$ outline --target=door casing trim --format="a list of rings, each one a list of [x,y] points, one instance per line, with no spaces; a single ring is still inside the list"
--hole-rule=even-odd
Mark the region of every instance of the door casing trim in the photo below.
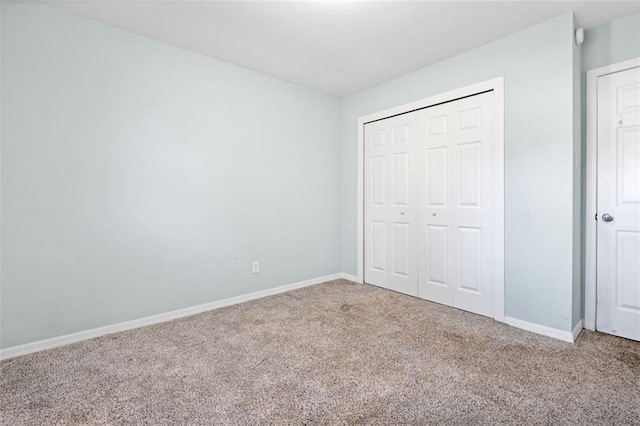
[[[494,190],[495,198],[494,209],[496,216],[494,258],[494,300],[493,319],[505,322],[504,303],[504,140],[504,78],[501,76],[496,78],[467,86],[367,115],[358,118],[357,163],[357,281],[364,284],[364,125],[369,122],[451,101],[489,91],[494,91],[495,97],[494,143],[496,149],[494,158],[496,174],[494,181]]]
[[[587,71],[586,104],[586,193],[585,222],[585,252],[584,267],[585,295],[584,328],[592,331],[596,330],[597,294],[597,222],[595,218],[597,211],[597,90],[598,78],[610,74],[640,67],[640,57],[593,69]]]

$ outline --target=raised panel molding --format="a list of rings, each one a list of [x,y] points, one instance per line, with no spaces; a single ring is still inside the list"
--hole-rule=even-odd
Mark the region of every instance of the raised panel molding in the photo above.
[[[640,128],[623,129],[620,138],[620,142],[618,148],[618,161],[620,165],[619,170],[618,183],[618,205],[635,205],[640,204]]]
[[[618,114],[621,114],[640,110],[640,85],[636,84],[632,84],[627,86],[618,88],[617,91],[617,110]]]
[[[372,229],[371,231],[372,239],[372,269],[382,272],[386,272],[386,222],[378,221],[372,221],[371,225]]]
[[[620,308],[627,309],[633,311],[640,311],[640,288],[636,285],[640,280],[640,269],[637,262],[640,257],[640,232],[628,231],[617,231],[616,236],[617,241],[616,248],[616,271],[618,278],[616,282],[616,306]],[[621,257],[626,256],[636,261],[629,261]]]
[[[428,166],[427,175],[428,184],[426,186],[428,190],[427,198],[429,206],[446,206],[448,197],[447,190],[448,181],[447,176],[447,147],[439,147],[437,148],[431,148],[427,150],[427,162]]]
[[[482,124],[482,112],[481,108],[474,108],[466,110],[459,112],[459,127],[464,130],[474,128],[480,128]]]
[[[427,237],[428,245],[427,249],[428,263],[428,282],[432,284],[447,286],[448,282],[447,274],[448,268],[447,256],[448,250],[448,230],[446,226],[436,225],[427,225]]]
[[[460,160],[459,179],[459,205],[469,207],[481,207],[482,172],[481,166],[482,152],[482,145],[480,141],[459,144],[459,156]]]
[[[393,241],[394,245],[393,256],[393,273],[397,275],[408,277],[409,275],[409,266],[410,262],[409,260],[410,252],[409,254],[410,225],[407,223],[399,223],[397,222],[392,224],[393,234]]]
[[[383,156],[380,156],[371,158],[371,202],[373,205],[382,206],[386,204],[386,178],[385,180],[386,172],[385,173],[386,165],[386,158]]]
[[[397,126],[393,128],[393,144],[398,144],[405,143],[409,141],[409,127],[408,123],[403,125]]]
[[[393,193],[394,203],[395,206],[409,206],[409,194],[410,178],[409,174],[410,170],[410,166],[409,162],[410,160],[408,152],[403,152],[394,154],[393,155],[393,181],[394,189]]]
[[[385,145],[386,143],[386,131],[383,129],[375,131],[371,133],[371,144],[372,148],[381,147]]]
[[[429,137],[444,135],[447,133],[447,116],[439,116],[441,117],[436,117],[428,119],[427,124],[427,129],[428,129],[427,133]]]
[[[458,269],[460,272],[459,283],[459,287],[467,291],[471,291],[477,293],[481,293],[481,285],[482,233],[480,228],[464,227],[458,227],[458,242],[460,255]]]

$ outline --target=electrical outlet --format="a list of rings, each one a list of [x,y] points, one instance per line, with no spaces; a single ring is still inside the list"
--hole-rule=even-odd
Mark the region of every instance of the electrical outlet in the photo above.
[[[252,264],[252,273],[254,274],[259,273],[260,266],[259,261],[254,261]]]

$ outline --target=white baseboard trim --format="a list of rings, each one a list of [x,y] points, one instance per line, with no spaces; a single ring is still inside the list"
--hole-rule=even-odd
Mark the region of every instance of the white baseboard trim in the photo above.
[[[582,318],[576,325],[574,328],[572,333],[573,337],[573,342],[575,342],[581,332],[584,327],[583,328],[584,321]]]
[[[561,340],[572,344],[582,328],[582,320],[572,332],[562,330],[525,321],[511,317],[505,317],[504,322],[509,325],[531,332]]]
[[[0,350],[0,360],[7,359],[58,347],[106,335],[164,322],[216,309],[241,303],[302,288],[337,279],[346,278],[343,273],[337,273],[277,287],[208,303],[150,316],[79,332],[29,343]]]
[[[359,281],[357,276],[345,273],[340,273],[340,278],[354,282],[356,282],[358,283]]]

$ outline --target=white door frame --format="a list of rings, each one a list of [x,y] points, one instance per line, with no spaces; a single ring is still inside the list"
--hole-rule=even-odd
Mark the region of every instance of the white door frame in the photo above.
[[[586,125],[587,129],[586,142],[586,184],[585,235],[585,263],[584,267],[585,285],[585,299],[584,328],[595,331],[596,325],[596,303],[597,281],[596,269],[597,255],[597,224],[595,217],[597,210],[597,86],[599,77],[633,68],[640,67],[640,58],[633,59],[605,66],[587,71],[587,110]]]
[[[364,127],[365,123],[424,108],[489,91],[494,91],[496,106],[494,126],[495,166],[496,173],[494,183],[496,222],[495,232],[494,275],[494,319],[504,322],[504,81],[503,76],[471,85],[392,108],[358,118],[357,168],[357,281],[363,284],[364,280]]]

